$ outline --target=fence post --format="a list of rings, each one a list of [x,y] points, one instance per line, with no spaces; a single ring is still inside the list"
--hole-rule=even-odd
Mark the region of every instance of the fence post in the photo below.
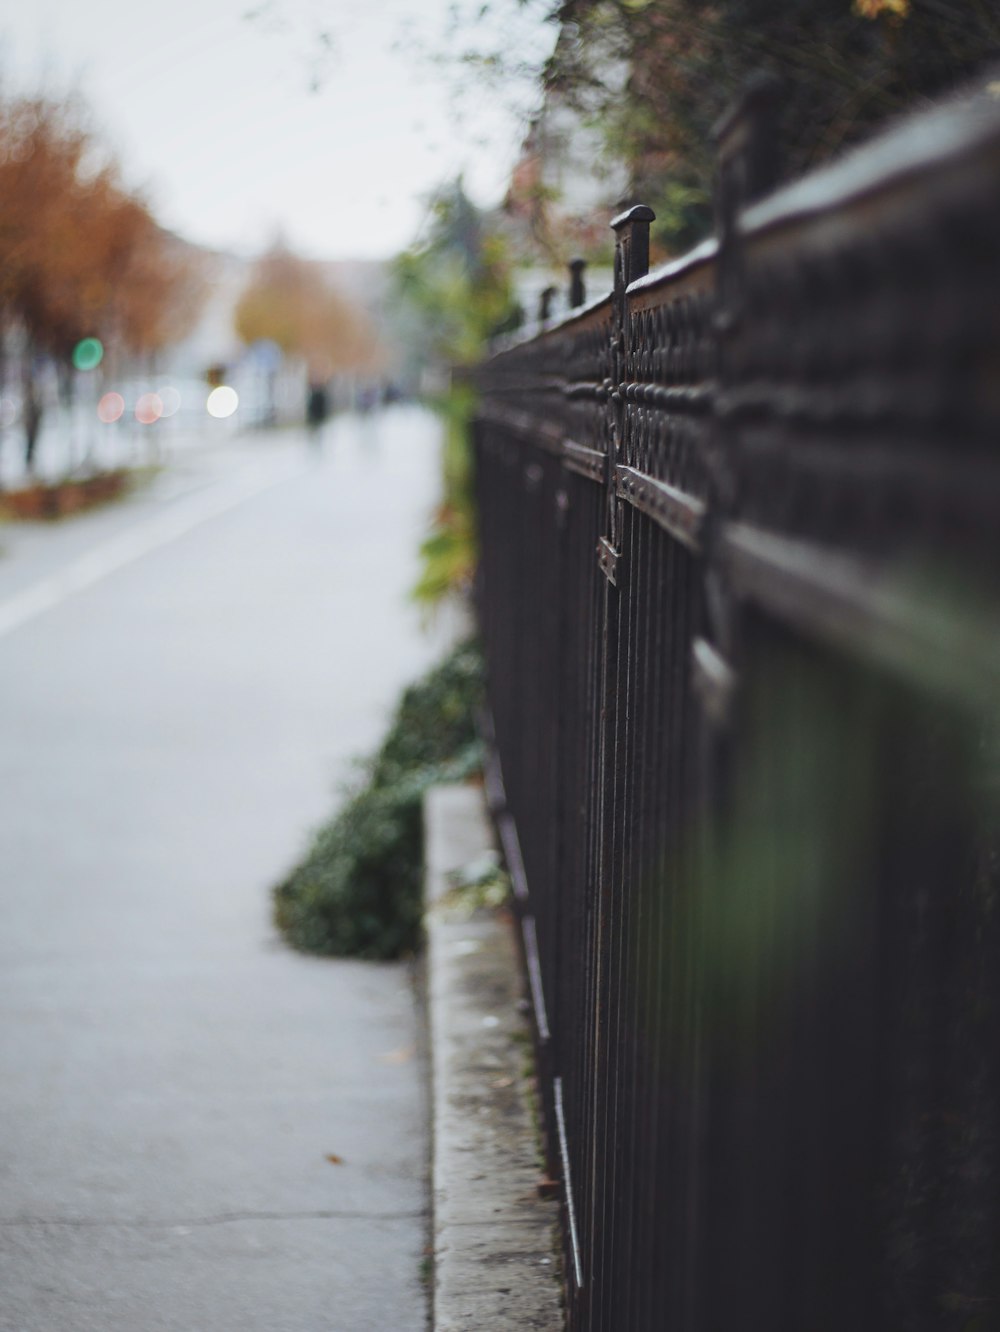
[[[615,289],[617,293],[648,272],[649,264],[649,227],[656,215],[650,207],[639,204],[615,217],[610,224],[616,234]]]
[[[605,562],[612,562],[611,569],[602,564],[610,581],[615,582],[613,563],[619,535],[619,502],[616,497],[616,465],[625,458],[628,417],[623,387],[626,381],[628,340],[627,291],[629,284],[649,271],[649,227],[655,216],[653,210],[644,205],[636,205],[613,219],[611,224],[616,236],[614,275],[611,370],[612,383],[607,475],[608,495],[608,544],[612,550],[604,552]]]
[[[584,304],[586,297],[584,277],[584,271],[586,267],[586,260],[577,256],[569,262],[570,278],[569,301],[570,308],[578,308]]]
[[[723,390],[729,363],[729,345],[737,333],[742,316],[742,293],[744,282],[741,247],[736,224],[741,209],[768,193],[777,181],[779,163],[776,125],[780,84],[772,75],[759,74],[747,84],[741,97],[714,128],[718,158],[715,192],[715,225],[719,248],[717,271],[717,308],[715,326],[718,342],[718,368]]]
[[[779,163],[776,129],[781,84],[774,76],[762,72],[749,80],[740,98],[714,127],[718,156],[715,198],[715,217],[719,251],[716,272],[715,312],[713,321],[718,409],[708,456],[710,479],[708,500],[710,533],[739,512],[738,430],[725,414],[726,400],[738,377],[737,352],[743,320],[746,283],[744,249],[737,226],[738,215],[745,206],[771,191],[777,178]],[[725,570],[713,556],[713,543],[709,535],[705,576],[706,623],[713,648],[726,660],[736,652],[736,610]],[[729,709],[717,706],[709,710],[719,717]],[[709,689],[713,687],[707,677],[702,683]]]
[[[602,593],[599,691],[600,707],[596,777],[595,903],[593,1064],[592,1115],[594,1149],[591,1161],[588,1213],[582,1223],[592,1264],[587,1276],[585,1326],[608,1327],[613,1286],[609,1267],[617,1258],[609,1233],[615,1208],[616,1162],[621,1149],[620,1128],[607,1088],[616,1087],[621,1054],[615,1036],[620,996],[618,989],[617,926],[621,904],[614,892],[615,829],[621,779],[616,760],[624,713],[620,685],[623,606],[628,604],[630,571],[626,560],[619,570],[623,502],[617,497],[617,464],[623,457],[629,415],[624,391],[628,350],[627,286],[648,271],[649,225],[655,219],[652,210],[640,204],[615,218],[611,224],[616,236],[614,292],[610,344],[610,389],[606,420],[606,535],[599,540],[598,561],[604,576]]]
[[[776,77],[763,72],[751,77],[735,104],[717,122],[713,130],[719,159],[717,197],[717,223],[730,222],[738,209],[764,196],[775,187],[779,172],[777,118],[780,101],[780,84]]]

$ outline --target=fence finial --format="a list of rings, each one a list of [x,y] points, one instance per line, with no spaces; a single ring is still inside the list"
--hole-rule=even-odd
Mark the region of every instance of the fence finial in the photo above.
[[[569,302],[570,308],[576,308],[584,304],[586,297],[584,277],[584,271],[586,267],[586,260],[578,257],[569,261],[570,279]]]
[[[656,218],[653,210],[645,205],[637,205],[613,218],[611,225],[616,232],[618,252],[622,263],[616,265],[616,270],[620,269],[621,279],[625,287],[649,271],[649,225]]]

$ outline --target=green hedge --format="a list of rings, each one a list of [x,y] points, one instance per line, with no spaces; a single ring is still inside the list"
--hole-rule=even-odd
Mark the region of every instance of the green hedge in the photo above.
[[[469,778],[481,769],[482,753],[474,719],[482,697],[482,660],[475,642],[464,642],[426,676],[403,693],[390,728],[378,752],[363,766],[363,779],[348,791],[340,811],[317,833],[303,860],[274,891],[275,921],[293,947],[315,953],[376,959],[396,958],[418,946],[421,928],[423,848],[421,804],[424,791],[432,784]]]

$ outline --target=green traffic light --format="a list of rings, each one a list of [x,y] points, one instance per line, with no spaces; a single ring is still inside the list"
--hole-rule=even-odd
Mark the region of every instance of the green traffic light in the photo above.
[[[75,368],[80,371],[87,371],[95,369],[101,363],[104,353],[103,345],[97,338],[88,337],[81,340],[74,349],[72,356],[72,361]]]

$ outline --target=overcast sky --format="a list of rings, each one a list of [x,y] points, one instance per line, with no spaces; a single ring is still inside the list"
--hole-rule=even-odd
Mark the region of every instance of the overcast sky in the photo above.
[[[455,102],[454,77],[444,78],[425,54],[442,46],[453,0],[156,0],[34,0],[9,7],[0,24],[3,81],[58,91],[74,84],[86,95],[104,137],[118,150],[130,185],[142,186],[161,221],[195,242],[247,252],[257,249],[280,228],[296,248],[316,257],[383,257],[408,245],[420,224],[424,199],[435,185],[463,170],[472,196],[485,203],[500,198],[519,141],[528,92],[502,97],[466,78],[464,94]],[[552,31],[516,9],[513,0],[500,37],[513,49],[537,53],[552,43]]]

